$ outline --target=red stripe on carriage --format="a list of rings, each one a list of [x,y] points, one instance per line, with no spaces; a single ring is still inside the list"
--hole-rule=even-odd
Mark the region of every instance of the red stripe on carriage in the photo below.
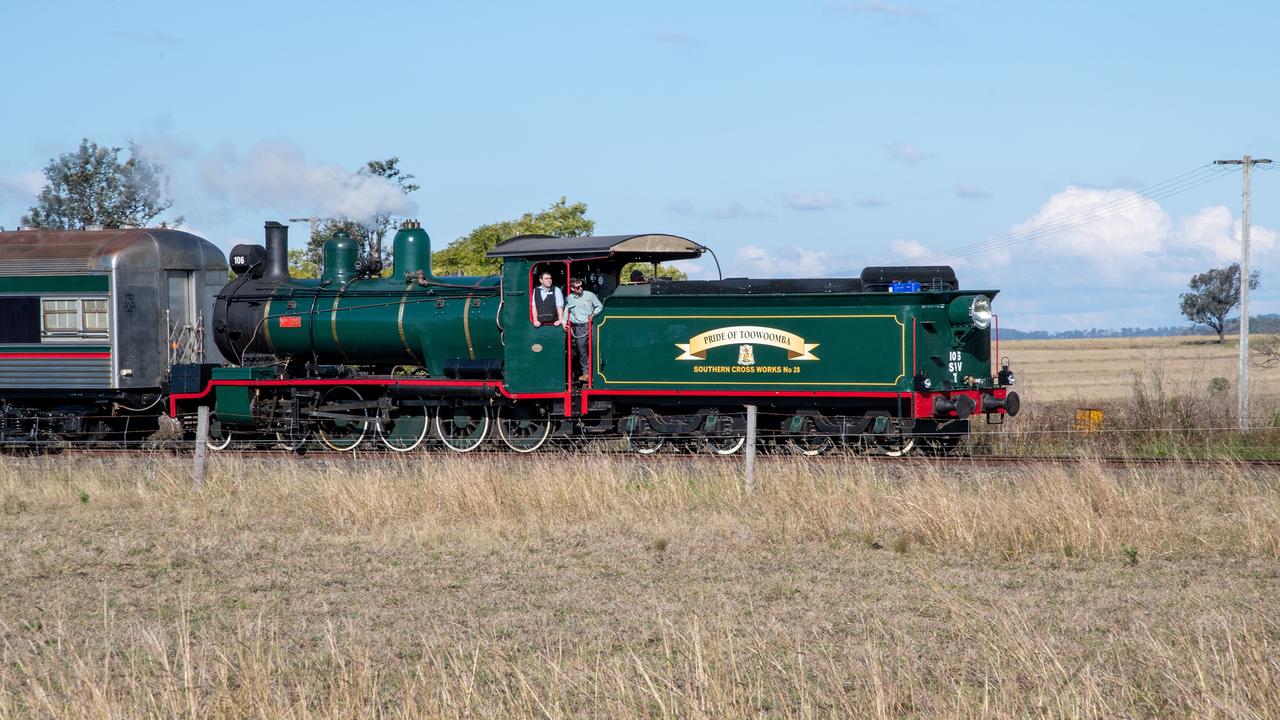
[[[8,353],[0,352],[0,360],[15,359],[110,359],[110,352],[20,352]]]

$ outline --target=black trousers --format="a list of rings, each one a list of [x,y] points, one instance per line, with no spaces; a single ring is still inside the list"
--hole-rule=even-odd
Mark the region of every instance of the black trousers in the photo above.
[[[588,327],[584,326],[571,326],[570,330],[572,336],[575,361],[574,366],[577,370],[575,377],[589,375],[590,371],[588,353],[588,349],[590,334]]]

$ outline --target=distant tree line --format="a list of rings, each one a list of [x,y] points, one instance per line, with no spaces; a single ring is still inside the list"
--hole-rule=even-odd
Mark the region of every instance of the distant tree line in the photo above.
[[[1095,328],[1055,332],[1039,331],[1021,331],[1016,329],[1001,327],[1000,332],[1001,339],[1013,340],[1030,339],[1070,339],[1177,336],[1194,335],[1215,335],[1216,331],[1210,328],[1190,325],[1150,327],[1123,327],[1119,329],[1107,329]],[[1280,314],[1250,315],[1250,332],[1261,334],[1280,333]],[[1239,323],[1238,318],[1231,318],[1225,325],[1224,335],[1229,336],[1233,333],[1238,333]]]

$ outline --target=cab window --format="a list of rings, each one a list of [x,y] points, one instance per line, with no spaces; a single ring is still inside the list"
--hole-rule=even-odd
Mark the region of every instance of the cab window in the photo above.
[[[529,286],[530,290],[529,315],[530,322],[538,321],[544,324],[554,323],[558,318],[559,307],[563,305],[565,298],[565,289],[567,282],[564,276],[564,270],[562,265],[535,265],[530,274]],[[544,298],[542,275],[549,274],[551,278],[550,291]]]

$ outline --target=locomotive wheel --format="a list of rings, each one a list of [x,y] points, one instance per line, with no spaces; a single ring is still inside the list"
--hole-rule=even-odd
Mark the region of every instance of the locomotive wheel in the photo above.
[[[833,448],[835,444],[834,438],[824,435],[818,434],[816,426],[811,418],[806,418],[800,434],[786,436],[785,445],[790,452],[805,456],[815,456],[826,452]]]
[[[209,423],[209,439],[206,444],[207,448],[214,451],[221,451],[227,449],[233,441],[233,435],[232,431],[223,429],[220,422],[215,417],[211,417]]]
[[[718,419],[717,428],[702,439],[702,447],[709,452],[719,455],[731,455],[740,451],[745,444],[746,440],[745,432],[734,418],[729,416],[720,416]]]
[[[709,438],[704,440],[704,447],[709,451],[715,454],[722,455],[731,455],[740,451],[745,444],[746,440],[745,436],[729,436]]]
[[[318,435],[321,443],[333,450],[343,452],[354,450],[363,440],[367,432],[368,424],[367,420],[322,418],[318,421]],[[354,388],[346,386],[336,386],[326,391],[320,403],[321,407],[331,404],[363,400],[360,395]],[[367,417],[367,411],[362,408],[346,411],[352,415]]]
[[[891,457],[900,457],[911,453],[917,444],[917,438],[913,436],[895,435],[876,435],[872,437],[872,447],[880,454]]]
[[[388,448],[397,452],[409,452],[420,446],[425,438],[431,423],[431,419],[428,410],[425,406],[407,405],[395,408],[395,414],[386,430],[380,424],[377,429],[378,439]]]
[[[450,450],[461,453],[469,452],[479,447],[488,435],[490,424],[489,408],[479,405],[459,405],[451,408],[446,407],[437,412],[434,423],[437,436]]]
[[[299,429],[298,431],[292,430],[277,431],[275,434],[277,448],[291,452],[296,452],[302,449],[310,438],[310,433]]]
[[[633,430],[627,431],[624,424],[623,434],[627,442],[628,447],[634,452],[644,455],[657,453],[665,444],[666,438],[654,432],[646,418],[636,416]]]
[[[542,447],[551,435],[552,423],[544,406],[522,404],[500,407],[497,412],[497,431],[503,442],[514,451],[523,453],[532,452]]]

